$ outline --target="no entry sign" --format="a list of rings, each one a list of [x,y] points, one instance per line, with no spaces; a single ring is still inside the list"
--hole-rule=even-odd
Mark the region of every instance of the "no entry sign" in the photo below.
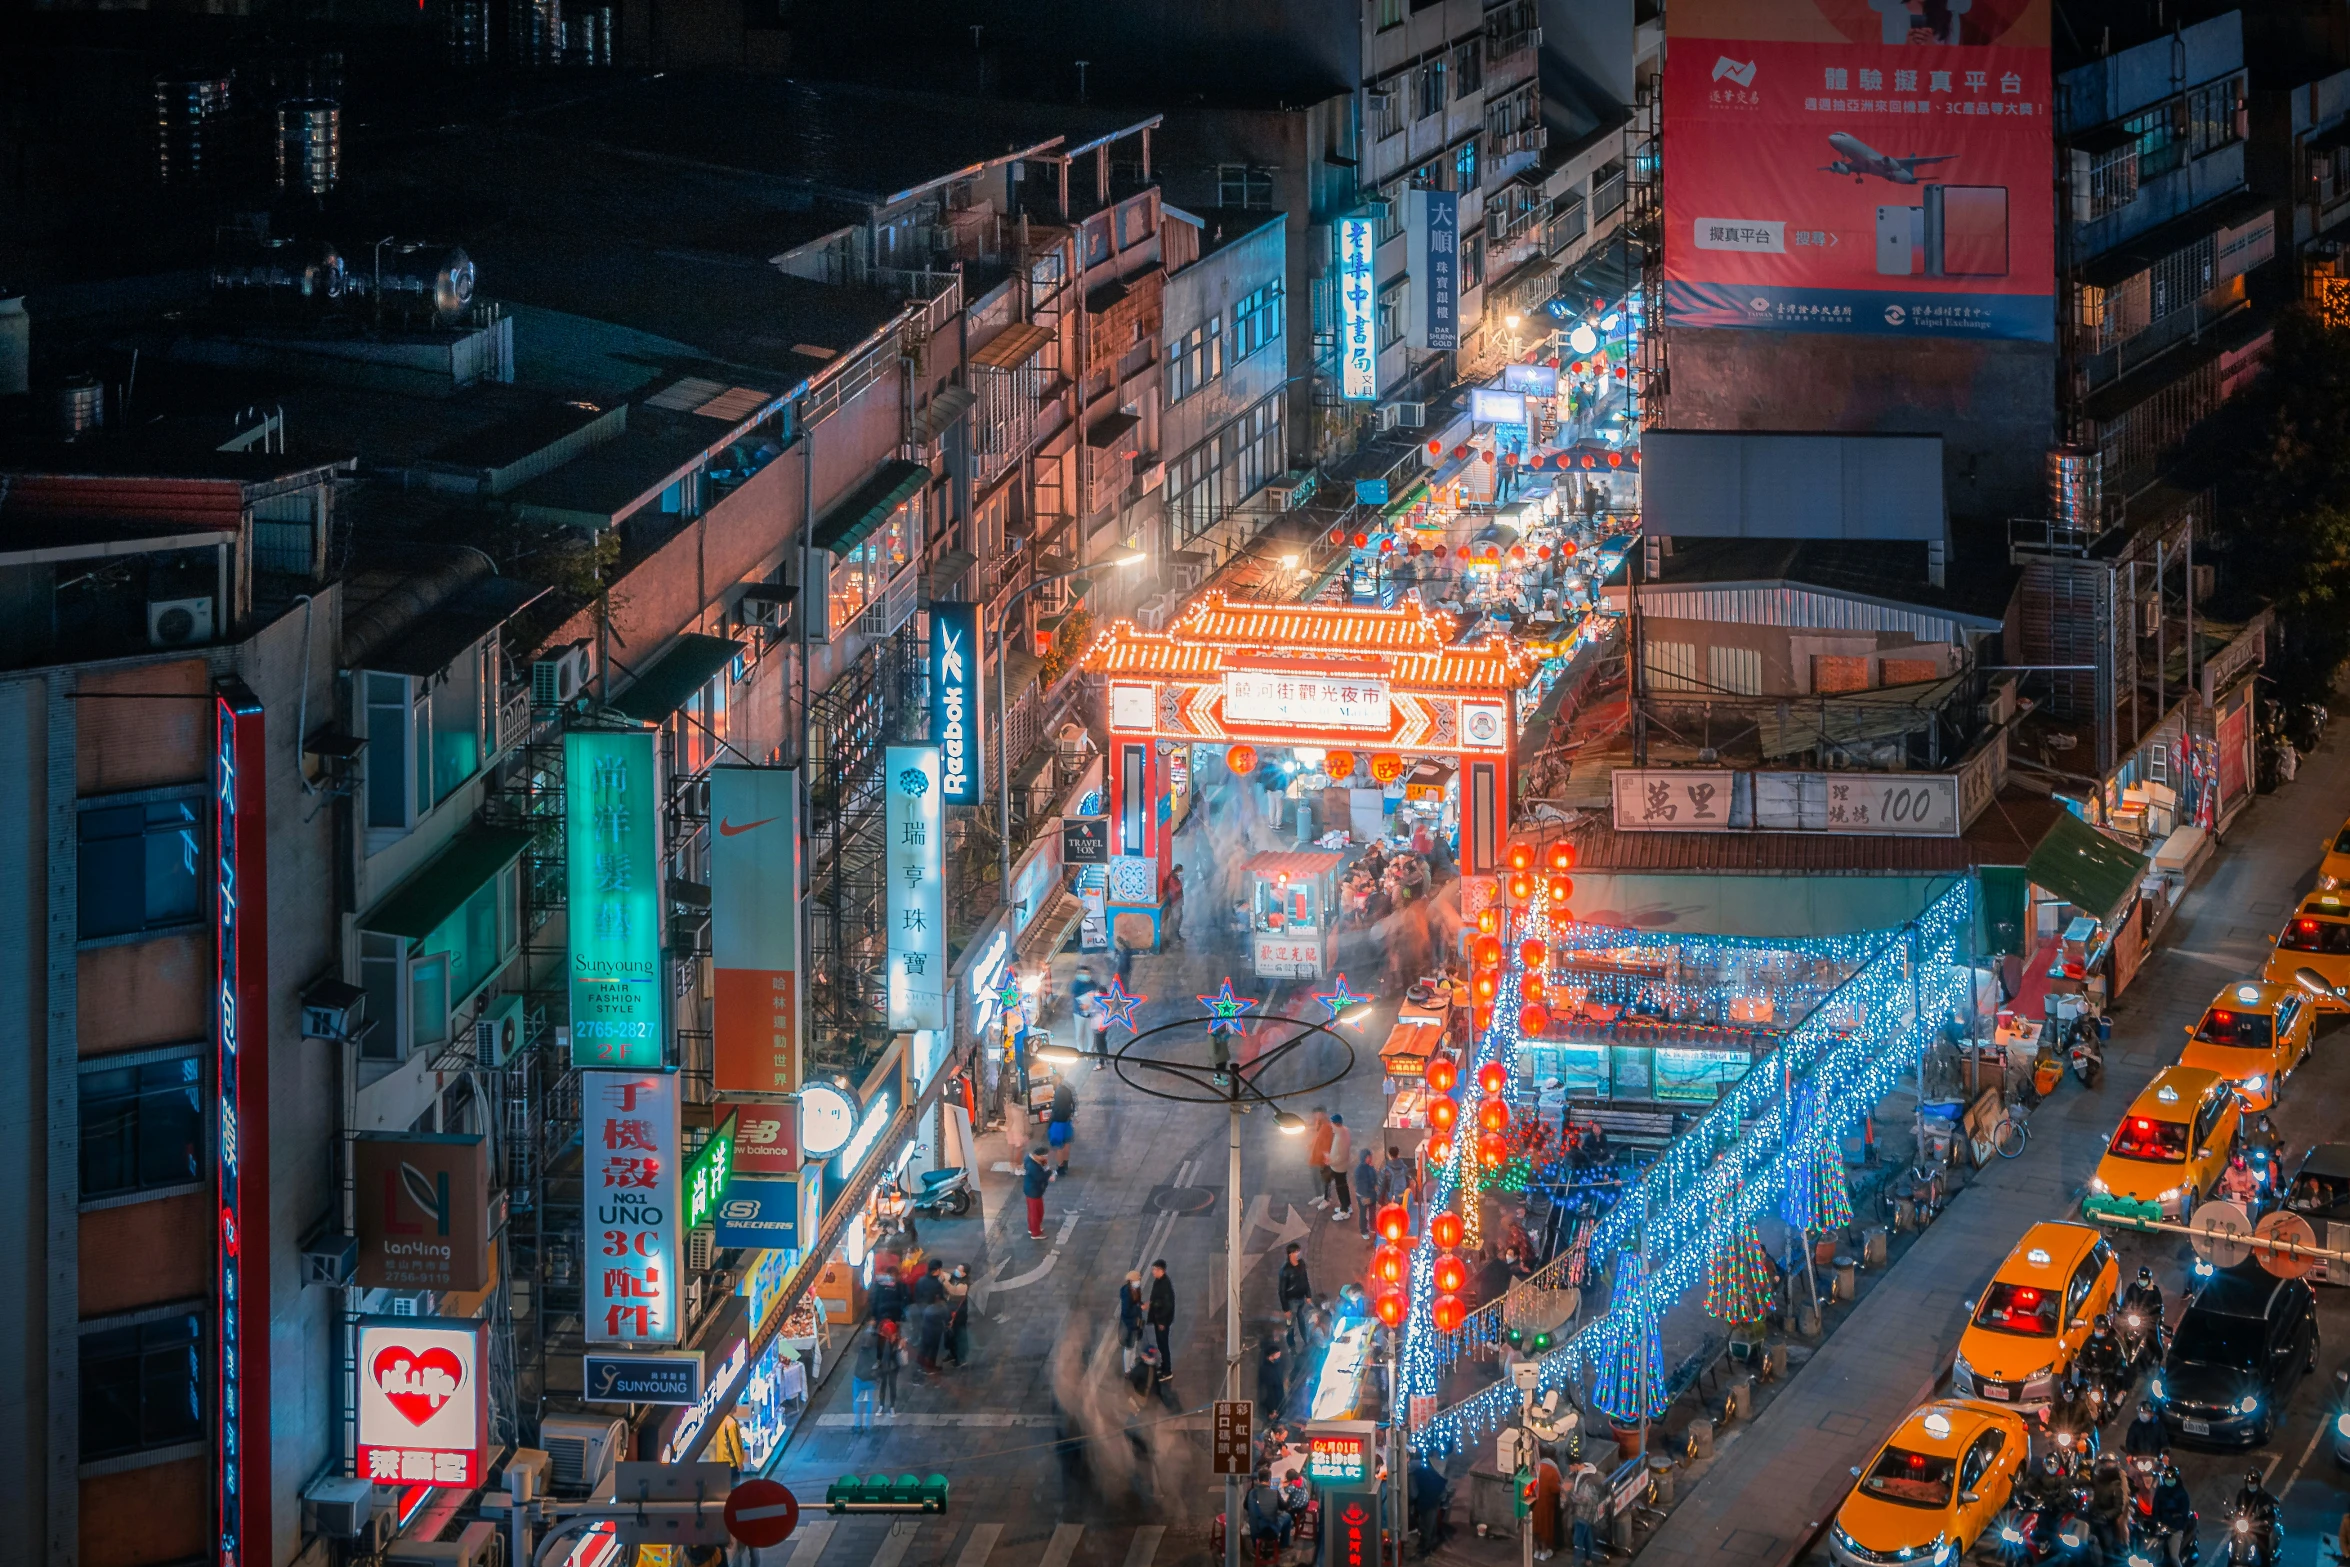
[[[743,1481],[729,1495],[722,1515],[726,1529],[733,1538],[754,1549],[779,1545],[793,1533],[800,1510],[794,1493],[779,1483],[761,1478]]]

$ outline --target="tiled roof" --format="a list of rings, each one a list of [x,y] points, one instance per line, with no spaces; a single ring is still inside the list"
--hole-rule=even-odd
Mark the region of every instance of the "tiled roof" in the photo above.
[[[1620,832],[1596,822],[1569,835],[1577,850],[1576,870],[1594,872],[1696,872],[1720,874],[1839,873],[1926,874],[1959,873],[1976,866],[2021,866],[2065,808],[2046,797],[2012,789],[2003,791],[1960,837],[1895,837],[1786,832],[1688,833],[1640,831]]]
[[[1281,660],[1300,670],[1357,671],[1407,688],[1437,692],[1515,690],[1527,684],[1539,664],[1538,656],[1504,637],[1463,644],[1451,641],[1457,627],[1450,616],[1410,603],[1396,610],[1285,604],[1236,603],[1210,591],[1164,633],[1143,632],[1125,620],[1106,627],[1084,656],[1084,667],[1092,672],[1213,681],[1228,667],[1265,667],[1264,660]]]

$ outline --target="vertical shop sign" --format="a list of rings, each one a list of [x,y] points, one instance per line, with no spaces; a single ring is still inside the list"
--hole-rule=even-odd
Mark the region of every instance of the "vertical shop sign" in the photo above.
[[[591,1343],[674,1345],[679,1337],[678,1235],[680,1116],[677,1078],[665,1073],[589,1071],[582,1074],[584,1173],[590,1210],[586,1230],[586,1336]]]
[[[714,993],[714,1087],[721,1092],[790,1093],[799,1089],[802,1045],[799,1001],[801,844],[797,769],[714,767],[710,772],[712,832],[710,860]]]
[[[1411,236],[1416,285],[1412,321],[1414,345],[1434,350],[1456,350],[1459,345],[1459,241],[1458,195],[1454,192],[1432,189],[1407,191],[1407,225]]]
[[[356,1277],[361,1287],[403,1290],[481,1290],[489,1281],[489,1166],[486,1139],[479,1135],[359,1133],[353,1143],[358,1253]]]
[[[362,1318],[358,1329],[357,1470],[359,1477],[384,1485],[429,1484],[464,1489],[482,1484],[487,1410],[483,1323],[454,1318]]]
[[[1342,396],[1349,400],[1376,400],[1377,393],[1376,305],[1374,271],[1375,234],[1373,220],[1367,217],[1342,218],[1336,224]]]
[[[264,715],[260,702],[242,682],[230,678],[216,688],[214,798],[216,986],[215,1021],[217,1265],[213,1353],[213,1444],[218,1535],[217,1567],[267,1562],[273,1543],[268,1465],[271,1392],[269,1335],[267,857],[266,852]]]
[[[886,1006],[888,1027],[893,1031],[946,1028],[945,990],[948,983],[943,908],[943,810],[940,783],[940,749],[937,745],[888,746],[885,761],[885,827],[888,865]]]
[[[654,732],[575,732],[565,735],[566,843],[569,908],[569,993],[572,1060],[577,1067],[657,1068],[663,1059]]]
[[[946,804],[973,805],[984,803],[984,717],[978,653],[978,607],[968,602],[934,601],[931,607],[931,739],[940,747],[942,787]]]

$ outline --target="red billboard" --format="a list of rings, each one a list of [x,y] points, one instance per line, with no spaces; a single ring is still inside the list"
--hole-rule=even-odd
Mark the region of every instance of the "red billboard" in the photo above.
[[[1670,8],[1662,141],[1667,324],[1694,327],[2052,341],[2054,334],[2053,128],[2048,0],[1676,0]]]

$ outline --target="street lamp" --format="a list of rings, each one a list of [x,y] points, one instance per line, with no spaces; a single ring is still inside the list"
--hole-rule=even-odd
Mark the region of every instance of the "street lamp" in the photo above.
[[[1004,905],[1008,933],[1018,934],[1011,900],[1008,783],[1011,758],[1008,753],[1004,648],[1009,625],[1022,600],[1042,586],[1106,569],[1134,567],[1148,559],[1140,550],[1127,550],[1102,561],[1060,572],[1036,577],[1009,596],[997,618],[995,642],[999,866],[999,893]],[[1025,1113],[1029,1105],[1026,1068],[1021,1065],[1020,1100]],[[1024,1124],[1021,1131],[1024,1140],[1031,1130]]]
[[[1242,1399],[1240,1304],[1244,1234],[1240,1198],[1241,1170],[1240,1116],[1259,1105],[1271,1111],[1278,1131],[1293,1136],[1305,1131],[1305,1121],[1276,1102],[1318,1092],[1342,1082],[1356,1059],[1354,1045],[1326,1024],[1284,1017],[1267,1017],[1266,1023],[1287,1024],[1298,1032],[1243,1066],[1231,1062],[1229,1037],[1238,1033],[1237,1023],[1229,1017],[1180,1019],[1135,1034],[1110,1058],[1122,1081],[1141,1092],[1180,1103],[1223,1104],[1228,1109],[1226,1358],[1225,1399],[1236,1403]],[[1346,1060],[1334,1074],[1298,1087],[1268,1092],[1258,1081],[1272,1065],[1316,1035],[1328,1036],[1345,1050]],[[1205,1063],[1134,1054],[1142,1042],[1169,1031],[1195,1029],[1202,1021],[1210,1023],[1211,1060]],[[1241,1515],[1241,1476],[1225,1476],[1225,1567],[1240,1567],[1240,1537],[1246,1525]],[[1174,1082],[1157,1086],[1138,1079],[1136,1072],[1154,1073]]]

